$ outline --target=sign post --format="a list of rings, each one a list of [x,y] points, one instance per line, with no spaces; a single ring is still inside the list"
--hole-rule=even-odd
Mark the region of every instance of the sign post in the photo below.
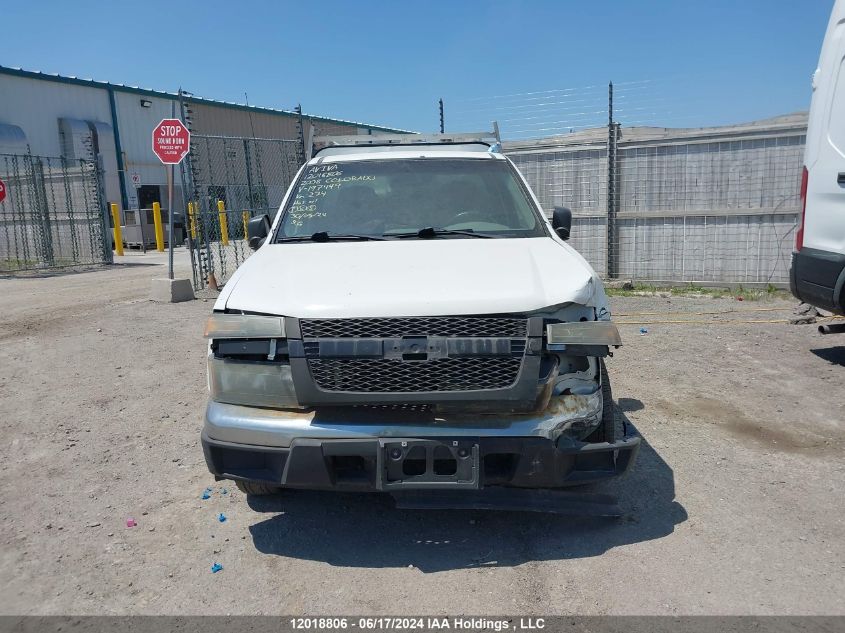
[[[167,173],[168,195],[168,239],[169,279],[174,280],[173,261],[173,195],[174,165],[179,164],[188,153],[190,146],[190,133],[182,121],[175,117],[175,102],[171,102],[171,118],[162,120],[153,131],[152,138],[152,147],[153,151],[162,163],[168,166]]]

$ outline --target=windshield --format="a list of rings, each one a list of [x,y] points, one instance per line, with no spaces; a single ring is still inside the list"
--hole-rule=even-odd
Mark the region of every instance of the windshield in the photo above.
[[[471,238],[475,233],[491,237],[532,237],[545,235],[541,219],[509,163],[501,160],[475,159],[427,159],[366,160],[314,165],[306,169],[285,209],[276,237],[277,241],[320,234],[337,235],[416,237],[422,229],[445,229],[441,231],[424,231],[419,237]]]

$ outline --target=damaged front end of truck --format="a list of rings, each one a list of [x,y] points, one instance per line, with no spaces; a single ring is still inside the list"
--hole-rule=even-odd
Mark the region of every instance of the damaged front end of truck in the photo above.
[[[233,479],[247,494],[269,493],[281,487],[388,492],[407,501],[411,495],[439,492],[483,505],[490,490],[547,492],[616,477],[632,466],[639,444],[613,403],[605,361],[621,344],[600,279],[581,256],[567,244],[572,218],[567,209],[556,209],[551,224],[513,164],[486,142],[463,142],[450,135],[435,142],[417,137],[363,146],[354,138],[308,162],[290,189],[273,228],[268,217],[251,221],[250,244],[257,249],[225,285],[206,328],[210,396],[202,437],[206,460],[215,477]]]
[[[625,436],[612,403],[604,360],[622,342],[613,323],[597,319],[594,308],[572,305],[547,315],[316,320],[237,314],[215,314],[208,323],[210,400],[203,439],[208,464],[217,477],[291,487],[389,491],[459,487],[476,490],[483,487],[556,488],[598,481],[623,474],[634,461],[640,438]]]

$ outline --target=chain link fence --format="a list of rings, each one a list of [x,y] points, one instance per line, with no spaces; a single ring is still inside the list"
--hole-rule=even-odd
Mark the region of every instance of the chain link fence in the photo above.
[[[567,206],[574,212],[571,243],[602,277],[667,282],[786,285],[793,239],[800,213],[799,187],[807,117],[801,113],[749,123],[717,127],[685,127],[710,118],[710,114],[695,110],[699,103],[682,101],[678,95],[701,89],[693,78],[652,79],[446,100],[446,119],[452,130],[485,128],[496,119],[504,141],[504,151],[520,168],[549,216],[555,206]]]
[[[615,120],[613,105],[614,91],[611,86],[603,109],[599,86],[584,94],[564,92],[503,96],[497,111],[514,119],[506,123],[513,139],[505,142],[505,151],[526,177],[548,215],[555,206],[567,206],[574,212],[571,243],[602,277],[657,282],[756,284],[787,285],[791,247],[800,212],[799,185],[807,117],[796,116],[721,128],[675,129],[636,126],[632,99],[649,85],[626,85],[617,96],[618,113],[629,128]],[[296,140],[193,135],[191,152],[182,167],[183,189],[189,193],[190,208],[188,222],[195,288],[205,288],[211,275],[222,284],[251,253],[246,240],[246,221],[259,213],[275,214],[303,159],[303,134],[300,126]],[[488,110],[488,105],[472,103],[472,110]],[[537,136],[542,133],[561,132],[554,136]],[[597,123],[603,115],[608,125]]]
[[[606,276],[607,266],[607,148],[574,148],[553,148],[525,151],[505,151],[520,170],[537,196],[544,211],[550,216],[555,206],[569,207],[574,212],[570,244],[581,253],[601,276]]]
[[[589,131],[577,139],[539,141],[528,147],[515,143],[506,144],[506,151],[525,176],[548,214],[557,205],[573,209],[572,244],[603,278],[621,278],[652,282],[787,284],[791,248],[800,209],[799,191],[801,162],[805,138],[800,128],[783,131],[755,131],[728,140],[688,139],[643,140],[641,131],[616,128],[608,139],[601,130]],[[263,212],[273,217],[301,162],[301,141],[202,136],[194,136],[189,164],[194,217],[191,243],[195,266],[195,285],[204,288],[211,272],[218,283],[223,283],[251,253],[246,241],[245,220]],[[615,152],[608,159],[608,142],[616,142]]]
[[[0,179],[5,183],[6,197],[0,204],[0,272],[5,273],[30,270],[38,270],[107,263],[111,262],[111,237],[104,218],[99,173],[95,161],[27,155],[0,154]]]
[[[185,190],[190,191],[188,227],[194,272],[194,284],[197,289],[207,286],[211,273],[217,283],[224,283],[234,271],[251,253],[247,243],[246,224],[249,218],[265,213],[274,217],[288,188],[301,164],[301,141],[200,135],[192,135],[190,156],[186,159],[183,174]]]
[[[536,192],[545,211],[550,215],[554,206],[567,206],[574,212],[571,243],[602,277],[657,282],[764,284],[787,285],[791,249],[800,210],[799,187],[805,136],[799,128],[791,130],[746,132],[746,138],[715,140],[707,138],[646,140],[642,132],[621,130],[629,139],[617,141],[616,158],[608,161],[608,147],[614,136],[602,140],[595,134],[580,144],[568,139],[568,145],[525,147],[513,142],[507,152]]]

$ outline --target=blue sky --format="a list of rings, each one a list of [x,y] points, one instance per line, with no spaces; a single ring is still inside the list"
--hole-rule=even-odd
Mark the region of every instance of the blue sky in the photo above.
[[[182,86],[201,96],[243,102],[245,91],[253,105],[290,108],[301,101],[305,112],[426,131],[437,127],[437,98],[445,99],[447,129],[484,127],[491,118],[507,119],[512,129],[537,135],[560,128],[602,124],[607,80],[617,83],[617,108],[621,122],[678,126],[740,122],[808,108],[810,85],[833,0],[584,1],[373,1],[225,2],[83,2],[13,2],[4,6],[0,64],[167,90]]]

